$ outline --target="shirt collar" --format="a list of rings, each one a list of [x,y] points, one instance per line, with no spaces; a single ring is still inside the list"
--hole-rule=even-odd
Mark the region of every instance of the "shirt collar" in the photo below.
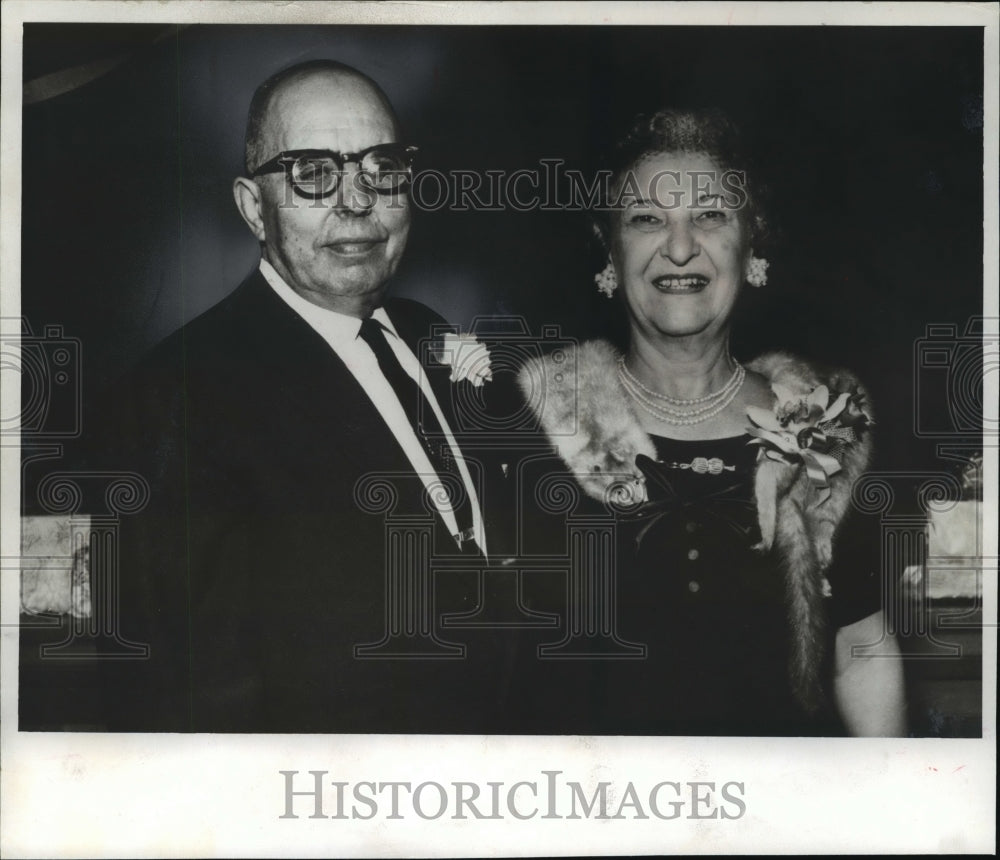
[[[361,322],[359,318],[322,307],[307,300],[294,291],[283,279],[269,262],[262,258],[259,267],[261,273],[273,291],[314,329],[328,340],[340,343],[346,343],[356,340],[360,330]],[[379,306],[372,314],[372,318],[382,324],[393,336],[399,337],[384,307]]]

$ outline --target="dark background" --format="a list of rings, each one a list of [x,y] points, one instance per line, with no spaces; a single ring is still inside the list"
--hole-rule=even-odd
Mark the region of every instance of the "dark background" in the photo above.
[[[975,338],[938,337],[951,358],[945,367],[922,368],[917,353],[929,325],[952,325],[960,337],[969,319],[983,313],[983,37],[979,28],[721,27],[323,27],[75,25],[28,24],[24,28],[22,313],[36,335],[52,324],[82,344],[76,382],[87,401],[174,329],[226,296],[256,264],[259,250],[232,203],[231,180],[242,171],[244,121],[252,91],[268,75],[295,62],[326,56],[356,66],[380,82],[402,118],[407,142],[421,146],[420,165],[446,171],[538,169],[540,158],[564,158],[568,168],[591,169],[603,145],[634,112],[666,106],[718,105],[732,112],[753,140],[774,195],[770,215],[780,228],[780,243],[769,250],[769,284],[744,294],[734,332],[734,353],[741,359],[777,347],[855,370],[872,391],[877,422],[877,468],[911,474],[956,470],[936,449],[943,440],[981,446],[981,346]],[[479,315],[523,314],[534,330],[555,322],[572,338],[606,334],[618,306],[599,295],[592,281],[596,261],[585,214],[517,211],[417,213],[394,291],[423,301],[465,328]],[[941,663],[940,684],[959,683],[961,702],[930,686],[928,662],[908,663],[918,734],[978,734],[979,662]],[[47,414],[57,419],[72,405],[51,403]],[[44,724],[53,710],[41,701],[35,721]],[[916,496],[904,493],[901,507],[918,510]],[[967,406],[958,424],[950,406]],[[959,359],[972,371],[956,376]]]

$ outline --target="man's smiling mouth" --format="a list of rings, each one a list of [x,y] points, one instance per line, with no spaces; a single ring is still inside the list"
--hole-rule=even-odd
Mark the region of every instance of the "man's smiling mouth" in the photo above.
[[[370,253],[385,242],[383,239],[369,239],[367,240],[345,240],[329,243],[326,247],[333,252],[339,255],[346,256],[363,256]]]

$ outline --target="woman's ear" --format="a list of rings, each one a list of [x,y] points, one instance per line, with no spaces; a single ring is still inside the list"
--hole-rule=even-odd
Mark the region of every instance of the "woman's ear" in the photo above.
[[[596,245],[600,250],[604,258],[610,255],[610,239],[607,226],[595,218],[591,218],[591,226],[592,236]]]
[[[233,189],[234,199],[241,216],[259,242],[265,242],[265,228],[262,216],[262,199],[260,187],[252,180],[242,177],[237,177],[233,183]]]

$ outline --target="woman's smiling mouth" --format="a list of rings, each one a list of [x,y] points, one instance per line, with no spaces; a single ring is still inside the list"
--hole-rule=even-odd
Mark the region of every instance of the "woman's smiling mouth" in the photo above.
[[[651,283],[659,292],[674,294],[696,293],[701,291],[710,283],[710,279],[703,275],[665,275],[654,278]]]

